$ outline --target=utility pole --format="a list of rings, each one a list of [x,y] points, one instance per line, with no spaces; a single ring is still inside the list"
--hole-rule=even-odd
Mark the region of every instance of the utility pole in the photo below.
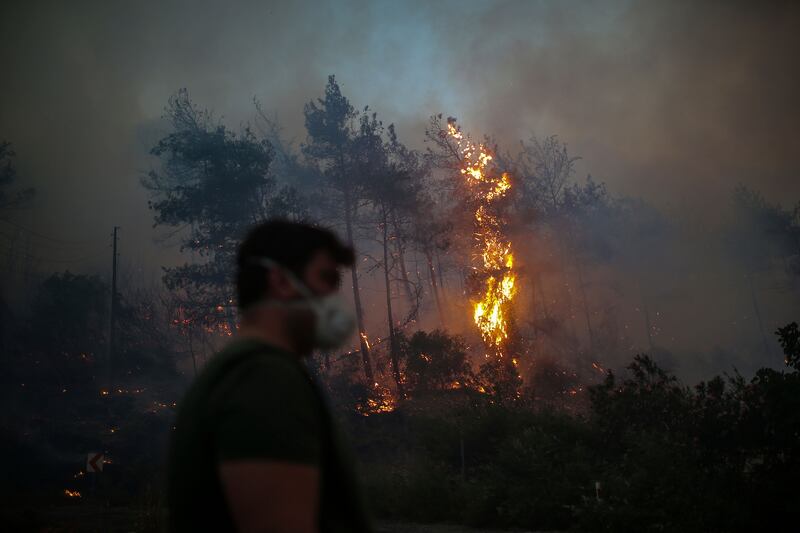
[[[117,298],[118,294],[117,287],[118,253],[118,226],[114,226],[112,237],[112,271],[108,350],[106,364],[106,390],[109,394],[113,394],[114,387],[113,370],[114,353],[115,349]],[[110,479],[108,474],[104,474],[101,480],[102,498],[105,500],[102,513],[102,530],[108,530],[108,513],[110,505],[109,493],[110,487]],[[107,454],[112,442],[110,436],[107,432],[103,432],[99,439],[102,446],[102,453]],[[110,404],[106,400],[105,405],[107,416],[106,420],[113,424],[115,417]],[[96,470],[93,474],[92,490],[99,474]]]
[[[112,363],[114,356],[116,311],[117,303],[117,284],[118,250],[118,226],[114,226],[113,231],[113,245],[112,268],[111,298],[110,313],[108,355],[107,365],[108,381],[109,391],[112,384]]]
[[[8,279],[12,279],[10,277],[16,273],[17,259],[18,254],[19,256],[18,246],[19,246],[18,242],[20,238],[22,233],[21,229],[16,229],[10,243],[8,254],[7,267]]]
[[[32,251],[33,253],[30,234],[26,234],[25,243],[25,250],[23,258],[23,263],[24,265],[22,274],[23,276],[24,287],[26,291],[30,292],[31,281],[33,277],[32,273],[33,269],[33,260]]]

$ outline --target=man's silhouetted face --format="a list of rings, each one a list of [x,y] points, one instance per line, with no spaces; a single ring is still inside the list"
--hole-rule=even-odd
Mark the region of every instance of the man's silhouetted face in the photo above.
[[[313,297],[324,297],[337,292],[341,284],[341,273],[339,265],[330,253],[324,250],[319,250],[313,254],[298,281],[304,284]],[[310,309],[291,309],[286,314],[284,327],[300,353],[305,355],[311,353],[314,347],[315,315]],[[297,300],[305,300],[306,296],[298,290],[284,271],[270,272],[271,292],[275,298],[286,301]]]

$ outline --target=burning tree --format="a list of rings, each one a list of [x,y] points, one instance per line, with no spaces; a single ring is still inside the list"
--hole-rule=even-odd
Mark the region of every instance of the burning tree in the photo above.
[[[479,328],[484,341],[499,358],[503,356],[503,346],[508,338],[508,317],[509,305],[515,293],[515,274],[513,270],[513,255],[510,241],[504,236],[503,223],[494,206],[496,202],[503,199],[512,187],[507,172],[497,176],[487,168],[493,157],[487,148],[481,144],[477,146],[466,140],[452,119],[448,124],[448,134],[457,140],[463,157],[460,171],[465,177],[473,195],[472,199],[477,205],[474,215],[475,230],[474,234],[476,254],[480,260],[474,270],[483,283],[483,295],[474,305],[474,321]]]
[[[499,387],[501,383],[515,382],[519,384],[520,379],[516,369],[518,362],[509,345],[510,333],[513,328],[511,303],[516,293],[517,275],[514,269],[514,257],[511,241],[506,235],[502,209],[512,187],[509,173],[500,173],[492,166],[493,152],[483,143],[475,144],[465,137],[453,118],[449,118],[445,134],[455,141],[455,155],[459,162],[458,171],[465,178],[468,194],[467,202],[473,210],[473,254],[472,279],[474,290],[478,297],[473,303],[473,320],[479,330],[487,351],[486,358],[491,360],[482,368],[482,374],[491,380],[490,386]]]

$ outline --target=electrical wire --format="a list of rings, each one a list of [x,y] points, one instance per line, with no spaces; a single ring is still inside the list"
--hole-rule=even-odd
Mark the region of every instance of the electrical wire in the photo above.
[[[0,217],[0,221],[8,224],[26,232],[31,235],[50,242],[63,245],[74,246],[80,246],[84,247],[93,245],[92,241],[86,240],[77,241],[65,240],[49,236],[31,229],[25,226],[5,218]]]
[[[97,253],[77,258],[63,259],[54,259],[46,258],[34,255],[21,251],[14,253],[10,249],[5,251],[0,251],[0,255],[5,254],[4,259],[7,259],[13,255],[24,259],[42,263],[78,263],[87,261],[98,258],[105,255],[105,252],[101,253]]]

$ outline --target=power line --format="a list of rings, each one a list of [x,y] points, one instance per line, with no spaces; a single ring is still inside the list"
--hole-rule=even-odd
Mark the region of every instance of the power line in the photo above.
[[[19,255],[24,258],[39,262],[48,263],[77,263],[86,261],[97,258],[105,253],[97,253],[83,257],[67,259],[50,259],[23,252],[19,252]],[[0,254],[12,255],[12,249],[0,251]]]
[[[24,230],[5,227],[0,226],[0,236],[10,239],[14,239],[25,235],[27,238],[36,237],[36,235],[31,234]],[[37,245],[64,249],[65,248],[84,248],[89,245],[80,245],[54,242],[45,240],[37,240]]]
[[[103,253],[86,254],[88,245],[80,244],[76,241],[65,241],[42,234],[17,223],[1,217],[0,222],[5,222],[14,228],[0,226],[0,237],[8,242],[8,247],[4,250],[0,250],[0,254],[12,264],[21,261],[27,262],[29,268],[32,262],[48,264],[72,264],[86,262],[100,257]],[[43,254],[32,253],[31,239],[32,235],[41,239],[35,245],[36,250],[44,248]],[[21,243],[25,242],[24,250]],[[63,257],[64,255],[73,257]]]
[[[62,244],[55,244],[44,241],[31,239],[31,235],[21,230],[16,230],[16,233],[5,233],[0,227],[0,241],[10,243],[12,247],[16,242],[30,242],[32,248],[38,251],[44,255],[74,255],[82,255],[90,251],[89,246],[82,246]],[[94,249],[97,245],[91,247]]]
[[[0,218],[0,222],[4,222],[39,238],[58,244],[73,246],[90,246],[94,243],[88,240],[74,241],[60,239],[43,234],[18,223],[12,221],[6,218]]]

